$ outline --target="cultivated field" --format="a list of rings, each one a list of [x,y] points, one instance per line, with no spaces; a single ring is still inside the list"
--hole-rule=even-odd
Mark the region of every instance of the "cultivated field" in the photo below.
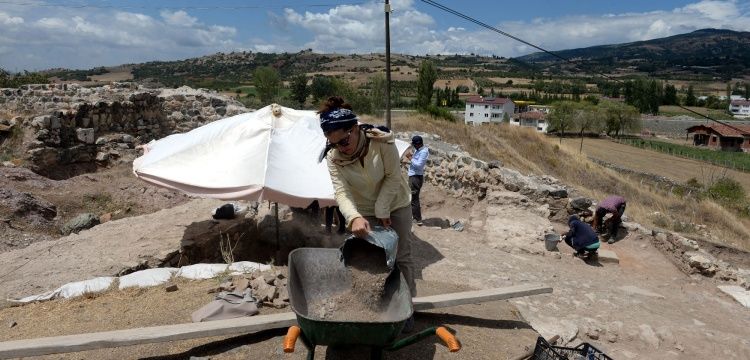
[[[740,182],[744,188],[750,190],[750,174],[732,170],[699,161],[682,158],[659,152],[617,143],[604,139],[584,139],[583,151],[590,157],[618,165],[632,170],[654,174],[666,177],[676,181],[685,182],[694,178],[704,183],[710,180],[712,176],[715,178],[724,174]],[[563,139],[563,145],[574,151],[578,151],[581,139]]]

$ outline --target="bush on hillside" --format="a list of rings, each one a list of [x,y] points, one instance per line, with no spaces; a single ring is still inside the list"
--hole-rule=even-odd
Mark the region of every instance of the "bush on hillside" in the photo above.
[[[440,107],[433,105],[429,105],[419,109],[418,112],[430,115],[433,118],[437,118],[447,120],[453,122],[457,121],[456,120],[452,113],[446,108]]]

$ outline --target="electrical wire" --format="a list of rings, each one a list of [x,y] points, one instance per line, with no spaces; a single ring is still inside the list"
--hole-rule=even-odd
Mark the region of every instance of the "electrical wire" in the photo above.
[[[422,2],[464,19],[475,24],[524,44],[554,57],[572,65],[578,70],[583,72],[576,63],[569,59],[520,38],[462,13],[447,7],[432,0],[419,0]],[[749,133],[746,131],[738,128],[722,121],[717,120],[693,110],[678,104],[677,106],[682,109],[699,116],[730,128],[744,134]],[[598,71],[594,71],[594,73],[612,81],[625,84],[625,82]],[[513,60],[523,63],[524,62],[517,59]]]

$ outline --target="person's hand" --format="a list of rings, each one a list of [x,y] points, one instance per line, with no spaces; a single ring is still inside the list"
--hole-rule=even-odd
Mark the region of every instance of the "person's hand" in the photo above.
[[[386,228],[390,228],[392,223],[390,218],[380,218],[379,220],[381,221],[382,225]]]
[[[370,224],[366,219],[362,217],[358,217],[353,220],[352,225],[352,232],[356,237],[361,238],[366,238],[370,231]]]

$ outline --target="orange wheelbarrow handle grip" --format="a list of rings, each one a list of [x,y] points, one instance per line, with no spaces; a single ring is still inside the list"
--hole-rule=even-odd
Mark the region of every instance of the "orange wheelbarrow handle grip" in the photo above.
[[[297,326],[290,326],[283,342],[283,349],[285,353],[293,353],[295,349],[295,345],[298,338],[302,330]]]
[[[461,346],[458,341],[453,334],[449,332],[446,328],[441,326],[436,329],[436,333],[439,338],[445,343],[450,352],[456,352],[460,350]]]

